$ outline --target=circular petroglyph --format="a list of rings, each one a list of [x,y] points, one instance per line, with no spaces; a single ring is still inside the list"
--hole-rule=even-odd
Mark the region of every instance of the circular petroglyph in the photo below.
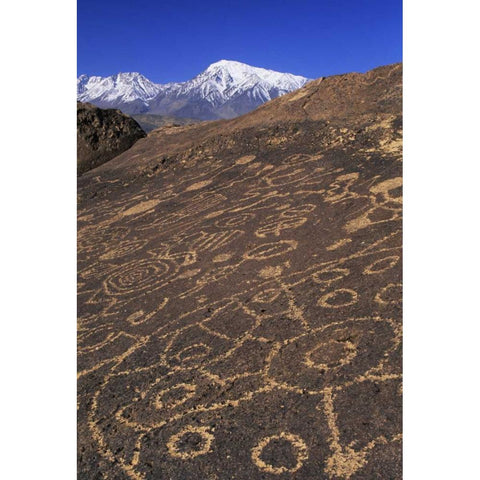
[[[168,262],[156,260],[155,262],[144,260],[131,262],[123,265],[121,270],[113,272],[104,282],[106,292],[111,295],[120,296],[133,292],[137,293],[146,291],[153,288],[160,283],[170,270]]]
[[[385,257],[375,261],[364,269],[364,273],[369,275],[382,273],[389,270],[395,266],[396,266],[400,259],[396,254],[395,256],[391,256]]]
[[[283,345],[273,357],[269,371],[270,377],[277,381],[313,392],[320,392],[325,386],[339,385],[357,378],[384,361],[386,352],[393,346],[398,339],[398,333],[390,320],[386,320],[375,317],[366,317],[337,322],[286,340]],[[333,375],[323,375],[329,371],[334,371]]]
[[[328,339],[328,340],[317,345],[311,350],[306,353],[305,358],[305,364],[309,367],[318,369],[324,371],[350,363],[355,357],[357,353],[354,343],[349,340]]]
[[[315,283],[328,285],[341,279],[350,274],[349,269],[345,268],[332,268],[330,269],[326,269],[315,272],[312,274],[312,278]]]
[[[318,300],[317,304],[325,308],[338,308],[348,306],[355,304],[358,300],[358,294],[354,290],[341,288],[328,293],[323,296]]]
[[[167,448],[170,455],[178,459],[188,460],[207,453],[211,450],[211,446],[215,436],[210,432],[208,427],[197,427],[189,425],[170,438],[167,444]]]
[[[252,449],[251,456],[254,464],[261,470],[272,474],[293,473],[299,470],[303,465],[308,456],[308,447],[300,436],[286,432],[283,432],[277,435],[273,435],[264,438]],[[271,447],[274,451],[276,449],[281,450],[281,445],[286,443],[290,444],[290,447],[295,458],[295,463],[292,465],[285,465],[268,463],[264,458],[262,458],[266,450]],[[274,455],[277,456],[284,456],[282,455]]]

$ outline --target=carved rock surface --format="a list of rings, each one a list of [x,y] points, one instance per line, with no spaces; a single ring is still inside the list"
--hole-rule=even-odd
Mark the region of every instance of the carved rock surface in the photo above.
[[[402,472],[402,65],[396,64],[367,72],[320,79],[234,120],[158,129],[116,158],[78,178],[78,479],[87,480],[106,478],[122,480],[401,480]]]

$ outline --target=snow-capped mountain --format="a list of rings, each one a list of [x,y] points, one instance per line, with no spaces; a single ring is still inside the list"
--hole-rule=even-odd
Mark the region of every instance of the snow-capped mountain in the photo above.
[[[148,102],[159,94],[165,86],[155,84],[139,73],[133,72],[131,73],[121,73],[107,77],[81,75],[77,80],[77,99],[82,102],[88,102],[103,108],[120,108],[125,107],[130,111],[124,113],[139,113],[148,109]]]
[[[310,80],[304,77],[250,66],[236,61],[222,60],[211,65],[204,71],[191,80],[181,83],[155,84],[139,73],[121,73],[108,77],[89,77],[82,74],[77,80],[77,97],[79,101],[92,103],[102,108],[118,108],[128,114],[147,113],[202,119],[232,118],[252,110],[267,101],[301,87]]]

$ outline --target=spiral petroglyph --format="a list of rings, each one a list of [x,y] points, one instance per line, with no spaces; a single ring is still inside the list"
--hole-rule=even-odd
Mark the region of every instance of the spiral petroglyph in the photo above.
[[[162,279],[166,277],[173,266],[165,261],[154,261],[144,260],[142,261],[133,261],[127,264],[123,265],[122,269],[116,271],[107,277],[104,283],[105,291],[108,295],[119,296],[151,290],[160,286]]]

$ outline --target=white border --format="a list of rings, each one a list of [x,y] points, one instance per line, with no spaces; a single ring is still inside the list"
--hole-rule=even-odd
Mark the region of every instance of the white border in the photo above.
[[[479,36],[477,3],[466,1],[449,2],[404,0],[404,274],[404,376],[404,479],[478,479],[479,416],[478,371],[479,275],[478,249],[479,241],[478,161],[479,102],[477,73]]]
[[[76,105],[75,96],[76,60],[76,3],[69,0],[3,2],[0,19],[0,43],[2,47],[0,90],[2,94],[1,127],[2,137],[0,202],[2,206],[1,264],[2,291],[0,360],[2,367],[0,406],[2,414],[2,462],[1,477],[7,479],[34,479],[65,480],[76,478],[76,246]]]
[[[76,4],[69,0],[28,1],[4,4],[0,21],[3,69],[0,78],[2,97],[2,185],[0,195],[2,210],[2,344],[0,350],[3,374],[1,399],[3,448],[2,478],[65,480],[76,477],[75,352],[75,148]],[[479,102],[477,2],[463,0],[457,2],[404,0],[405,196],[405,353],[405,443],[405,479],[476,479],[479,423],[477,358],[479,323],[478,198],[478,158]]]

